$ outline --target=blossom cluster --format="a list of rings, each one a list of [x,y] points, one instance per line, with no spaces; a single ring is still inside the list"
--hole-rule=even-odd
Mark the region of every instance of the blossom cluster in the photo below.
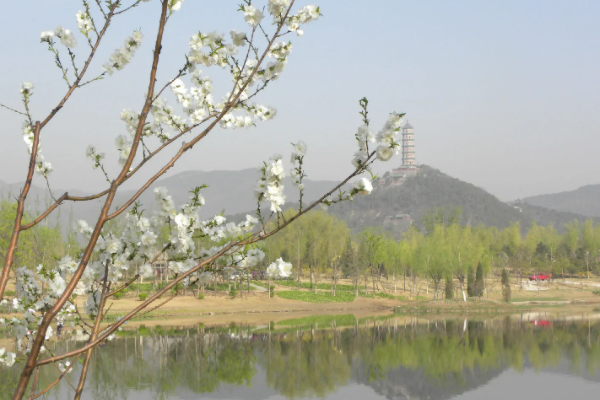
[[[397,141],[397,135],[400,130],[403,121],[402,118],[404,114],[391,113],[384,126],[377,135],[376,138],[379,145],[377,148],[377,158],[382,161],[388,161],[393,155],[398,153],[400,144]]]
[[[183,0],[168,0],[169,2],[168,7],[171,12],[180,10],[183,2]],[[143,0],[143,1],[147,2],[151,0]]]
[[[41,32],[40,37],[42,42],[46,42],[53,45],[53,37],[59,38],[61,42],[64,46],[68,48],[72,48],[76,47],[77,43],[76,39],[72,32],[68,29],[64,29],[61,25],[53,31],[47,31]]]
[[[48,162],[46,162],[42,152],[42,144],[38,141],[35,163],[35,172],[45,177],[53,171],[52,165]],[[34,129],[29,120],[23,122],[22,130],[23,128],[23,139],[28,149],[28,153],[31,154],[33,150],[34,136]],[[23,101],[26,105],[33,94],[34,85],[30,82],[23,82],[21,85],[20,92],[23,97]]]
[[[143,36],[142,32],[138,30],[133,32],[132,36],[126,38],[124,42],[124,46],[114,51],[107,63],[103,65],[103,70],[111,76],[115,70],[122,70],[131,60],[135,53],[141,45]]]
[[[377,158],[382,161],[388,161],[393,155],[398,153],[400,144],[397,141],[397,135],[403,122],[402,118],[404,114],[391,113],[383,127],[376,136],[371,130],[369,125],[365,124],[359,127],[355,135],[359,149],[355,154],[352,163],[356,168],[367,167],[365,164],[370,152],[374,148],[369,149],[369,143],[373,144],[377,153]]]
[[[288,262],[285,262],[281,257],[274,262],[269,265],[266,270],[267,275],[272,278],[285,278],[291,276],[292,264]]]
[[[200,32],[192,36],[189,43],[190,52],[188,58],[194,64],[199,65],[203,65],[207,67],[214,65],[225,67],[229,64],[229,57],[238,53],[238,47],[243,45],[244,41],[239,39],[239,32],[232,31],[232,37],[233,43],[226,44],[225,39],[225,35],[214,32],[206,33]]]
[[[304,32],[300,27],[316,20],[322,15],[320,7],[313,5],[308,5],[298,10],[297,14],[289,15],[285,21],[286,25],[291,32],[296,32],[297,36],[302,36]],[[273,17],[274,23],[279,23],[283,17],[286,10],[289,4],[288,0],[269,0],[269,12]]]
[[[51,270],[40,265],[33,271],[28,269],[24,266],[16,270],[16,292],[19,296],[14,298],[11,305],[13,312],[23,312],[21,317],[15,316],[9,319],[0,319],[0,327],[10,327],[17,342],[16,350],[25,354],[30,352],[37,329],[41,322],[44,313],[49,307],[53,306],[55,302],[63,293],[66,287],[66,274],[72,272],[64,258]],[[56,317],[57,323],[62,323],[68,318],[73,319],[73,324],[78,319],[74,318],[75,306],[68,300]],[[6,353],[5,349],[0,349],[0,362],[10,367],[15,363],[16,353]],[[50,326],[46,333],[46,341],[54,335],[54,331]],[[42,291],[42,283],[47,290]],[[2,302],[7,304],[6,299]]]
[[[93,23],[91,18],[88,12],[84,12],[80,11],[76,14],[77,25],[78,23],[78,28],[82,34],[87,35],[93,28]]]
[[[285,204],[286,197],[283,193],[284,188],[283,181],[285,174],[285,170],[283,165],[282,156],[277,154],[277,155],[272,156],[268,163],[266,161],[260,169],[260,177],[255,190],[255,191],[259,205],[261,201],[266,200],[271,203],[270,210],[273,212],[282,212],[281,206]]]
[[[248,24],[254,28],[256,28],[261,22],[264,17],[264,15],[262,11],[251,5],[243,5],[239,8],[244,14],[245,19]]]
[[[304,32],[301,28],[301,25],[305,25],[317,19],[322,15],[320,7],[313,5],[308,5],[298,10],[297,14],[288,15],[285,21],[285,24],[291,32],[296,32],[297,36],[302,36]],[[290,4],[289,0],[269,0],[268,9],[269,14],[273,17],[273,23],[275,24],[280,23],[283,18],[284,18]]]
[[[291,175],[293,184],[301,190],[305,189],[304,188],[304,184],[302,182],[303,178],[306,176],[302,168],[303,164],[304,157],[307,150],[307,146],[305,142],[299,141],[298,143],[292,144],[294,149],[291,156],[291,160],[292,168],[290,174]]]
[[[7,366],[7,367],[11,367],[15,364],[16,358],[16,354],[12,352],[6,352],[5,348],[0,348],[0,365],[3,364]]]
[[[207,249],[197,249],[194,237],[206,237],[215,242],[227,241],[242,237],[253,230],[258,220],[248,215],[246,220],[238,224],[226,222],[226,218],[220,215],[207,220],[200,220],[198,213],[205,201],[198,188],[194,190],[188,202],[180,207],[176,207],[171,196],[165,188],[159,186],[154,190],[160,210],[151,218],[145,218],[137,205],[126,215],[125,228],[120,236],[109,233],[101,233],[95,248],[97,254],[96,261],[86,268],[81,281],[80,290],[86,291],[89,296],[86,305],[86,314],[96,312],[100,299],[97,291],[86,289],[92,287],[94,282],[100,280],[108,269],[108,282],[116,282],[122,278],[125,272],[138,273],[143,277],[148,277],[155,273],[151,263],[160,254],[169,261],[169,271],[176,274],[185,273],[198,264],[198,257],[204,258],[211,257],[220,252],[224,246],[217,246]],[[247,249],[243,248],[235,251],[225,253],[215,264],[220,265],[231,265],[237,263],[241,269],[253,266],[259,261],[251,251],[247,254]],[[78,229],[86,238],[92,234],[92,228],[82,219],[78,224]],[[158,243],[159,232],[163,226],[169,226],[169,234],[164,243]],[[204,279],[210,278],[210,274],[203,274]]]
[[[95,146],[91,145],[89,145],[86,150],[86,157],[93,161],[93,169],[97,169],[101,164],[103,159],[104,159],[105,155],[104,153],[98,151]]]
[[[400,145],[397,140],[397,135],[401,128],[403,122],[402,118],[405,114],[391,113],[381,130],[375,135],[370,129],[367,117],[367,107],[368,101],[363,98],[360,103],[363,110],[361,113],[364,118],[364,124],[359,127],[355,136],[359,149],[355,152],[352,164],[356,169],[359,174],[370,170],[370,164],[374,161],[372,156],[376,155],[377,159],[381,161],[388,161],[393,155],[398,153]],[[338,192],[337,198],[329,196],[321,202],[321,208],[326,209],[332,205],[347,200],[352,201],[356,194],[367,195],[371,193],[373,189],[372,181],[375,177],[371,175],[372,179],[362,178],[355,182],[350,190]],[[371,149],[368,145],[372,144]]]

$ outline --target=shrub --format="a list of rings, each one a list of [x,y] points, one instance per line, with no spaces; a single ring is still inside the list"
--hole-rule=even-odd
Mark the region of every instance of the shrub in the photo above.
[[[120,300],[124,296],[124,292],[122,291],[118,291],[120,292],[114,293],[112,297],[116,300]]]
[[[144,292],[141,293],[140,292],[138,296],[140,301],[145,301],[149,297],[148,293]]]
[[[199,293],[198,295],[198,299],[201,300],[205,299],[204,298],[204,294],[203,293]]]
[[[269,292],[270,297],[274,297],[275,295],[275,286],[273,285],[270,286],[270,292],[269,290],[270,294]]]
[[[171,294],[175,294],[177,291],[181,291],[184,290],[184,285],[181,283],[179,283],[177,284],[171,288]]]
[[[236,290],[232,288],[229,293],[230,296],[233,300],[237,295],[238,294],[237,290]]]

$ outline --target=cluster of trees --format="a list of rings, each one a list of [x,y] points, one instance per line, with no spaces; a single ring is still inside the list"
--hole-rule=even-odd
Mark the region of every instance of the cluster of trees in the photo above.
[[[593,273],[600,274],[600,225],[588,221],[581,223],[574,221],[566,224],[562,235],[552,226],[540,226],[534,222],[524,235],[519,221],[501,230],[495,227],[460,225],[461,209],[437,209],[422,218],[423,228],[412,227],[398,242],[389,232],[375,228],[368,228],[353,236],[343,221],[323,211],[313,212],[295,226],[287,229],[279,236],[268,241],[266,245],[267,263],[279,257],[292,261],[296,269],[296,277],[298,281],[308,272],[311,284],[321,278],[328,278],[335,285],[340,277],[353,279],[358,294],[358,284],[364,284],[374,291],[397,291],[399,284],[413,296],[432,289],[435,297],[453,298],[458,292],[470,296],[480,296],[500,285],[506,300],[510,298],[510,280],[521,285],[529,274],[537,272],[552,273],[554,279],[576,276],[588,277]],[[501,279],[505,270],[505,280]]]
[[[75,233],[69,230],[64,236],[62,232],[62,228],[58,222],[52,226],[47,223],[37,225],[23,232],[15,256],[15,265],[20,266],[26,265],[32,268],[40,264],[47,265],[55,263],[57,258],[61,258],[66,254],[74,256],[79,252],[79,245],[77,241]],[[17,209],[17,204],[9,198],[4,198],[0,200],[0,262],[4,263],[6,255],[2,251],[8,248],[14,226],[14,222]],[[28,223],[30,219],[30,215],[25,213],[23,222]]]

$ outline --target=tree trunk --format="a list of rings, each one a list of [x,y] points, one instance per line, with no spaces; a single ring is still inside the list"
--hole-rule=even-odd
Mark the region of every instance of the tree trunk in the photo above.
[[[394,272],[393,276],[394,282],[394,294],[398,293],[397,292],[396,281],[396,275]]]
[[[375,275],[373,266],[371,266],[372,283],[373,285],[373,293],[377,292],[376,291],[375,282]]]
[[[334,268],[334,277],[333,275],[334,281],[334,287],[333,294],[334,298],[336,296],[337,282],[337,271],[335,267]]]
[[[301,288],[300,287],[300,269],[301,265],[300,260],[300,239],[298,236],[297,243],[297,285],[297,289]]]

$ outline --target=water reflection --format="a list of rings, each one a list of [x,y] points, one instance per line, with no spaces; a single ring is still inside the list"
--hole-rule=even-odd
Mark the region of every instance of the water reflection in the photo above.
[[[590,393],[598,393],[600,378],[600,324],[590,321],[575,322],[542,320],[522,321],[509,318],[494,320],[405,320],[394,318],[375,320],[358,320],[352,315],[331,317],[320,316],[286,321],[262,327],[241,326],[139,329],[121,332],[120,337],[95,352],[85,394],[86,399],[209,398],[234,398],[261,399],[276,395],[291,399],[314,397],[346,398],[344,392],[369,398],[407,399],[447,399],[501,380],[518,381],[520,373],[541,372],[573,377],[577,383],[594,383]],[[1,370],[0,398],[10,398],[7,388],[14,387],[18,370]],[[49,398],[71,397],[67,383],[50,392]],[[57,372],[47,368],[40,376],[41,387],[56,378]],[[57,353],[81,344],[74,341],[60,343]],[[562,385],[558,379],[548,379],[543,388],[552,393],[552,385]],[[77,371],[69,376],[76,381]]]

